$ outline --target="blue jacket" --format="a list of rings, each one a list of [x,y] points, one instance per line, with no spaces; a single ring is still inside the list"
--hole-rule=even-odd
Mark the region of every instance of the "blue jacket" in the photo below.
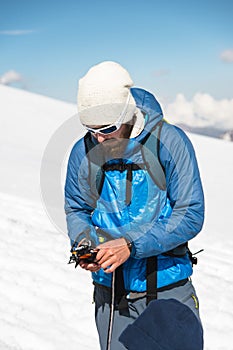
[[[157,187],[147,170],[142,169],[133,171],[131,204],[126,205],[125,200],[127,171],[114,170],[106,172],[101,194],[97,201],[92,188],[96,185],[88,181],[90,166],[85,149],[84,138],[80,139],[74,146],[71,152],[68,165],[65,189],[65,208],[67,219],[68,232],[71,242],[78,241],[87,236],[97,245],[103,241],[96,231],[96,226],[102,229],[113,238],[125,237],[133,243],[133,247],[130,258],[123,265],[125,288],[132,291],[142,292],[146,290],[146,258],[154,255],[158,256],[158,263],[157,284],[158,288],[177,282],[188,277],[192,274],[192,266],[188,256],[180,257],[173,257],[162,254],[192,239],[202,228],[204,217],[204,197],[197,163],[194,150],[190,141],[182,130],[168,123],[164,123],[161,131],[159,155],[166,177],[166,189],[162,190]],[[142,142],[158,121],[163,118],[161,107],[153,95],[142,89],[132,88],[131,92],[138,106],[145,114],[145,128],[137,137],[130,139],[125,149],[123,158],[125,162],[143,163],[141,148]],[[94,281],[106,286],[111,286],[111,274],[106,274],[102,269],[92,275]],[[97,140],[93,138],[93,142],[98,146]]]

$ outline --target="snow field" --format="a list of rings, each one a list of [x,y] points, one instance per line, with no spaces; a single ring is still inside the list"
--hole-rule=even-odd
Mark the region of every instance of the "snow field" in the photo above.
[[[45,215],[42,208],[20,199],[1,194],[0,208],[1,246],[0,264],[1,268],[0,291],[0,327],[1,331],[0,340],[0,349],[18,349],[27,350],[46,349],[50,350],[67,348],[68,344],[71,350],[76,349],[80,346],[84,349],[94,349],[98,342],[94,322],[94,306],[92,302],[92,287],[90,276],[80,269],[75,270],[73,265],[68,265],[69,253],[69,240],[62,234],[55,231]],[[14,213],[9,214],[9,210],[14,204]]]

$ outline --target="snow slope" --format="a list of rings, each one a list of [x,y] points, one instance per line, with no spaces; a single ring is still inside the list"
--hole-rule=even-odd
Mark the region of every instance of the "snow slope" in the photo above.
[[[233,349],[232,339],[233,335],[233,309],[232,305],[233,279],[232,271],[233,267],[232,251],[233,247],[232,233],[233,223],[233,206],[232,202],[233,192],[232,182],[233,166],[233,144],[226,141],[222,141],[217,139],[194,135],[190,135],[196,151],[203,182],[206,205],[206,217],[204,227],[201,233],[189,244],[194,252],[204,247],[204,252],[199,255],[199,262],[194,271],[193,279],[200,299],[202,319],[205,327],[206,349],[213,350],[229,350]]]
[[[17,195],[36,200],[40,200],[39,179],[41,161],[45,148],[47,144],[57,128],[73,115],[76,113],[76,106],[72,104],[60,101],[54,99],[5,86],[0,84],[0,146],[0,163],[2,166],[1,174],[0,191]],[[77,134],[81,127],[77,117]]]
[[[95,350],[99,348],[97,335],[94,323],[94,306],[92,302],[92,287],[89,273],[80,269],[75,270],[73,265],[67,265],[69,254],[69,243],[65,234],[56,230],[49,220],[40,201],[39,188],[39,177],[40,165],[44,150],[56,129],[77,111],[74,105],[0,85],[0,159],[1,163],[0,200],[0,266],[1,270],[0,285],[0,350],[62,350],[67,347],[71,350],[82,349]],[[233,290],[233,267],[232,254],[233,242],[231,238],[233,224],[232,203],[233,144],[221,140],[190,134],[198,159],[206,197],[206,220],[202,233],[189,244],[192,250],[206,249],[198,257],[199,262],[195,269],[193,279],[200,300],[201,312],[205,333],[205,350],[233,350],[232,340],[233,328],[233,311],[231,298]],[[77,135],[83,131],[77,121]]]
[[[89,276],[83,271],[75,271],[72,265],[68,265],[69,251],[69,246],[67,238],[55,230],[48,220],[42,208],[30,201],[5,194],[0,194],[0,222],[1,238],[0,245],[1,249],[0,260],[1,273],[0,284],[0,349],[29,350],[62,350],[66,349],[75,350],[81,348],[85,350],[96,349],[97,337],[93,319],[94,308],[92,301],[92,288]]]

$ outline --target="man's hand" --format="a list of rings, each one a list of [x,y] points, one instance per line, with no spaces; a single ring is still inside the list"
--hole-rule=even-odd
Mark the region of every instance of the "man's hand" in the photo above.
[[[96,272],[101,269],[101,267],[96,260],[91,262],[84,259],[81,259],[79,263],[79,266],[82,268],[91,272]],[[87,242],[86,238],[84,238],[79,242],[78,247],[80,247],[85,244],[87,243]],[[97,252],[97,249],[94,249],[92,250]]]
[[[101,268],[103,268],[106,273],[112,273],[116,268],[122,264],[128,259],[130,255],[130,251],[127,244],[126,240],[124,238],[120,238],[118,239],[112,240],[99,245],[96,248],[98,251],[96,258],[96,260],[98,264]]]
[[[91,263],[86,262],[85,260],[81,260],[79,264],[81,268],[92,272],[96,272],[103,268],[106,273],[112,273],[116,268],[122,264],[128,259],[130,255],[130,251],[126,241],[123,237],[118,239],[112,240],[99,245],[95,248],[98,252],[96,256],[96,261]]]
[[[101,266],[96,262],[89,263],[84,260],[80,260],[79,266],[84,269],[92,272],[96,272],[100,270],[101,268]]]

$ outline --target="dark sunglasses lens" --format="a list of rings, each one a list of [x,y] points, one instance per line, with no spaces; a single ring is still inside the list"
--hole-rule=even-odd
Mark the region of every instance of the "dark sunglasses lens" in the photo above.
[[[114,124],[113,126],[111,126],[108,128],[100,130],[101,133],[104,134],[109,134],[117,130],[117,128]]]

